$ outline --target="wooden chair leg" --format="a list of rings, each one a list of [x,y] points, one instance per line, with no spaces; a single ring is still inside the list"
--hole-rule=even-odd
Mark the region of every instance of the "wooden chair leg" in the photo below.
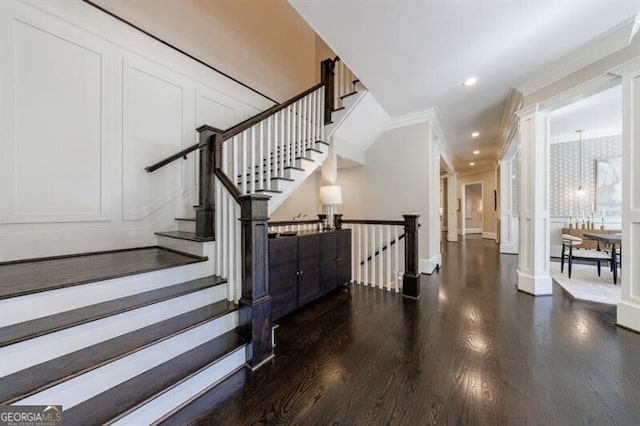
[[[563,243],[562,247],[561,258],[561,272],[562,274],[564,270],[564,266],[565,250],[565,246]]]
[[[571,278],[572,268],[572,250],[573,246],[570,246],[569,249],[568,268],[568,277]]]
[[[597,262],[597,269],[598,275],[600,278],[601,274],[601,262],[599,259]]]

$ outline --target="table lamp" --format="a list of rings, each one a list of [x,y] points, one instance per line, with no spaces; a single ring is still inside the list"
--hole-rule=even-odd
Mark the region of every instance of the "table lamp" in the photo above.
[[[322,186],[320,189],[320,203],[326,207],[326,218],[327,222],[325,225],[325,229],[332,229],[334,224],[334,220],[335,208],[336,205],[342,204],[342,198],[341,187],[336,185],[331,185],[327,186]]]

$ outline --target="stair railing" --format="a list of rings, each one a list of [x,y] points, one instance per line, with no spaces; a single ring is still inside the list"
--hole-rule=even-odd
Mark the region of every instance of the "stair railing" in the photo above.
[[[418,215],[405,215],[403,220],[350,220],[342,219],[341,215],[337,215],[336,226],[352,229],[352,282],[363,285],[398,292],[402,289],[403,295],[415,298],[419,297],[418,246]],[[404,238],[405,244],[398,244]]]
[[[274,191],[270,182],[288,178],[287,171],[299,166],[309,150],[315,150],[317,141],[324,141],[324,125],[331,121],[330,116],[335,108],[336,96],[339,101],[348,84],[335,83],[336,75],[346,82],[350,77],[340,77],[346,68],[335,64],[341,62],[337,59],[322,62],[322,81],[284,103],[272,107],[222,132],[210,126],[200,126],[198,144],[146,168],[151,172],[195,150],[199,151],[199,204],[196,210],[196,237],[216,240],[214,270],[228,280],[228,299],[240,304],[240,318],[243,337],[249,342],[248,364],[254,369],[272,356],[270,299],[267,276],[268,263],[267,242],[267,194]]]

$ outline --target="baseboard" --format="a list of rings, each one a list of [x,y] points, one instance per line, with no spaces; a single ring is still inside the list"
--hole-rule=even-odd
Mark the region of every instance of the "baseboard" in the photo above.
[[[419,272],[425,274],[432,274],[435,269],[441,264],[441,254],[439,253],[430,259],[420,258],[419,261]]]
[[[456,233],[447,233],[447,241],[452,242],[457,242],[458,240],[458,234]]]
[[[534,276],[521,272],[518,268],[517,273],[518,279],[517,286],[518,290],[534,296],[545,296],[552,295],[552,280],[550,275],[542,275]]]
[[[482,232],[482,238],[485,239],[489,239],[496,240],[497,238],[497,233],[493,232]]]
[[[483,233],[483,229],[481,228],[466,228],[465,231],[466,234],[481,234]]]
[[[621,326],[635,331],[640,332],[640,304],[633,303],[626,300],[622,300],[618,305],[617,310],[617,324]]]

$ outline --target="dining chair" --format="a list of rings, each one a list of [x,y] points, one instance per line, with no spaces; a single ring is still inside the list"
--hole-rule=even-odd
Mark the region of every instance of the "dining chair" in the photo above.
[[[579,247],[583,242],[582,238],[567,234],[562,234],[561,274],[564,270],[565,256],[568,260],[568,277],[571,278],[573,259],[576,258],[582,260],[594,261],[597,265],[598,276],[601,276],[601,261],[610,261],[610,256],[604,251],[590,249],[580,248]]]

